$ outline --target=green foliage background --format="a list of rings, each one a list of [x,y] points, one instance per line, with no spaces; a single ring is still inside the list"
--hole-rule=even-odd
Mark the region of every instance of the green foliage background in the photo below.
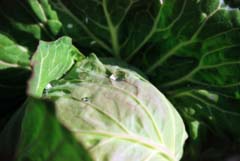
[[[222,160],[235,154],[239,154],[240,129],[238,125],[240,118],[240,56],[239,52],[240,46],[240,12],[238,8],[239,4],[235,1],[205,0],[166,0],[162,3],[158,0],[71,0],[67,1],[55,0],[0,0],[0,7],[0,90],[1,117],[0,124],[2,128],[12,114],[25,101],[26,82],[30,75],[30,59],[35,51],[39,40],[51,41],[65,35],[71,37],[75,46],[85,54],[95,53],[98,57],[114,57],[117,62],[124,62],[139,69],[160,91],[164,93],[177,109],[183,118],[189,134],[189,138],[185,147],[185,160]]]

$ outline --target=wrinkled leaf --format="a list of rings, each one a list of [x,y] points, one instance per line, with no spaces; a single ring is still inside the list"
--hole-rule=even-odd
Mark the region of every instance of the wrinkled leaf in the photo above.
[[[53,87],[49,89],[46,96],[56,100],[56,112],[58,117],[64,125],[70,129],[77,139],[81,140],[93,156],[95,160],[104,161],[112,161],[119,159],[126,161],[146,160],[157,161],[157,160],[176,161],[181,158],[183,151],[183,146],[187,135],[185,131],[184,125],[179,115],[167,99],[150,83],[134,72],[115,66],[105,66],[93,55],[78,63],[62,80],[56,81]]]
[[[76,51],[77,51],[72,45],[71,39],[68,37],[63,37],[53,42],[48,42],[40,41],[40,43],[37,50],[33,56],[31,60],[31,64],[33,67],[33,74],[29,82],[28,93],[31,95],[41,97],[44,89],[47,85],[47,84],[53,80],[59,79],[63,75],[70,69],[73,64],[76,57]]]

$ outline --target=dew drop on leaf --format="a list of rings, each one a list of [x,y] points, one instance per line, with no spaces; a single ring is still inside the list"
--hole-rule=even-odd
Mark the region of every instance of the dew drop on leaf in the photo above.
[[[208,116],[209,120],[213,120],[213,116],[209,116],[209,118]]]
[[[207,18],[207,14],[203,12],[202,14],[201,12],[201,19],[203,19]]]
[[[89,102],[90,100],[90,98],[88,97],[85,97],[81,98],[81,101],[85,102]]]
[[[85,22],[87,25],[88,21],[88,17],[85,18]]]
[[[50,83],[46,85],[48,86],[45,87],[45,89],[49,89],[53,87],[52,86]]]
[[[125,72],[121,71],[117,71],[115,72],[110,75],[110,79],[116,81],[121,81],[125,80],[126,76]]]
[[[73,29],[73,24],[69,24],[71,23],[67,24],[67,28],[71,29],[72,27]]]
[[[91,40],[90,45],[92,45],[96,44],[96,41],[92,41]]]

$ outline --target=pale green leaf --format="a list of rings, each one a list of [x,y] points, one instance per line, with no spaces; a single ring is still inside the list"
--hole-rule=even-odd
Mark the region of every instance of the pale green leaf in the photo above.
[[[18,44],[9,38],[5,35],[0,33],[0,69],[13,68],[27,68],[28,65],[29,67],[29,56],[30,58],[29,52],[27,48]]]
[[[95,161],[113,161],[117,159],[124,161],[144,161],[148,160],[155,161],[179,161],[183,153],[183,146],[187,136],[183,122],[180,116],[165,96],[158,91],[153,85],[134,72],[117,66],[107,65],[103,65],[96,57],[92,55],[74,66],[70,72],[62,79],[55,82],[52,88],[48,89],[46,96],[56,100],[56,114],[59,119],[89,150]]]
[[[33,73],[31,78],[29,82],[29,86],[28,93],[31,95],[38,96],[38,97],[42,96],[43,91],[44,89],[50,81],[58,79],[61,77],[70,69],[74,62],[75,56],[72,44],[71,39],[67,37],[63,37],[53,42],[48,42],[40,41],[39,45],[31,60],[31,64],[33,68]]]

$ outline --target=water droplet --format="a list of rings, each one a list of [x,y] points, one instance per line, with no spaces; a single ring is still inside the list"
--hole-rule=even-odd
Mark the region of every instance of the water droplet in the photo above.
[[[209,116],[209,120],[213,120],[213,116]]]
[[[207,18],[207,14],[203,12],[202,14],[201,12],[201,16],[203,20],[204,19]]]
[[[115,81],[117,79],[113,73],[110,77],[110,79]]]
[[[27,52],[28,51],[25,47],[18,45],[17,45],[20,50],[24,52]]]
[[[85,102],[89,102],[90,101],[89,97],[84,97],[80,99],[82,100],[81,101]]]
[[[89,17],[85,17],[85,23],[87,24],[89,19],[87,18]]]
[[[42,23],[38,23],[40,27],[44,27],[44,24]]]
[[[73,24],[69,24],[71,23],[67,24],[67,28],[71,29],[72,27],[73,29]]]
[[[47,90],[53,87],[52,86],[50,83],[48,84],[47,85],[45,88]]]
[[[50,88],[51,90],[52,86],[49,82],[49,84],[47,84],[43,92],[44,94],[48,94]]]
[[[91,40],[90,45],[92,45],[96,44],[96,41],[92,41]]]
[[[110,75],[110,79],[116,81],[122,81],[126,79],[126,73],[122,71],[119,71],[119,70],[115,72]]]

